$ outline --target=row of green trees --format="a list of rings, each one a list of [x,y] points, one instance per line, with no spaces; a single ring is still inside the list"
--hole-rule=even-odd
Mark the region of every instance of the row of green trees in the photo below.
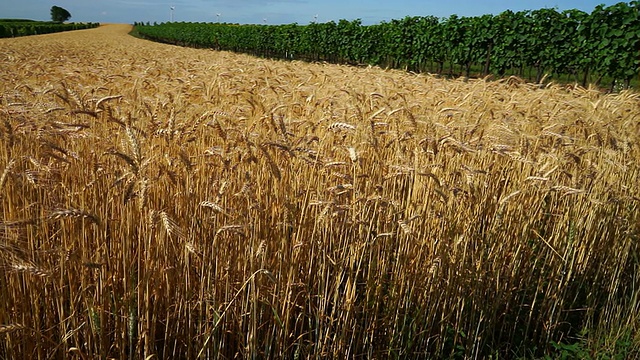
[[[465,17],[453,16],[443,19],[432,17],[412,17],[366,26],[359,20],[322,23],[279,25],[242,25],[211,23],[165,23],[157,25],[135,23],[138,34],[153,40],[183,45],[243,52],[261,56],[373,65],[443,73],[474,75],[517,73],[523,75],[526,70],[539,81],[544,74],[572,74],[576,80],[586,84],[590,79],[597,83],[604,78],[615,81],[622,81],[628,86],[631,80],[638,75],[640,66],[640,0],[608,6],[600,5],[590,13],[577,10],[559,11],[547,8],[533,11],[507,11],[495,16]]]
[[[29,21],[20,20],[18,21],[0,21],[0,38],[14,37],[44,34],[51,33],[74,30],[86,29],[98,27],[100,23],[61,23],[51,22]]]

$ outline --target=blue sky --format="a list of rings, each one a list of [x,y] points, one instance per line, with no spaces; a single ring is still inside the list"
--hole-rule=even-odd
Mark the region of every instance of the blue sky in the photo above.
[[[319,22],[360,19],[366,24],[372,24],[410,16],[420,16],[433,15],[439,17],[447,17],[453,14],[464,16],[476,16],[486,14],[497,14],[508,9],[516,11],[523,10],[533,10],[542,8],[575,9],[591,12],[598,4],[612,5],[620,1],[576,0],[532,0],[510,1],[486,0],[367,0],[329,0],[321,1],[299,0],[96,0],[0,0],[0,18],[26,18],[38,20],[50,20],[49,10],[53,4],[67,9],[72,15],[71,21],[86,22],[121,23],[131,23],[135,21],[165,22],[170,20],[173,12],[169,9],[174,6],[173,17],[174,21],[209,22],[254,23],[283,24],[296,22],[300,24],[307,24],[315,19]]]

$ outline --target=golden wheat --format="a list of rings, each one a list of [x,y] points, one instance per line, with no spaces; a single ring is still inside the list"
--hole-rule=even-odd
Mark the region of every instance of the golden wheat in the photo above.
[[[63,358],[73,354],[90,358],[222,358],[465,357],[514,356],[519,347],[537,348],[542,357],[550,341],[566,342],[587,328],[596,340],[614,325],[637,330],[639,225],[640,96],[635,93],[605,94],[591,87],[528,84],[515,77],[493,82],[488,79],[445,80],[429,75],[379,69],[258,59],[243,55],[154,44],[127,36],[128,26],[112,25],[91,30],[28,38],[0,39],[0,192],[0,267],[2,274],[0,325],[0,358]],[[629,348],[636,352],[640,343],[636,337]]]

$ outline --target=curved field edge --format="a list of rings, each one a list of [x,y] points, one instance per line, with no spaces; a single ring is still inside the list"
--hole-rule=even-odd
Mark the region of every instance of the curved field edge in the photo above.
[[[537,84],[544,81],[603,84],[613,92],[630,87],[639,75],[638,45],[640,41],[640,1],[622,2],[610,6],[598,5],[589,13],[574,9],[560,12],[549,8],[515,12],[508,10],[497,15],[439,18],[432,16],[413,16],[372,25],[363,25],[360,20],[321,23],[274,25],[172,22],[157,24],[134,23],[138,35],[160,42],[246,53],[263,57],[296,60],[327,61],[331,63],[376,65],[382,67],[469,77],[497,76],[501,78],[516,75],[533,79]]]
[[[258,59],[249,56],[157,44],[127,36],[130,26],[112,25],[88,31],[0,41],[0,59],[9,71],[0,73],[0,205],[3,217],[0,226],[0,326],[0,353],[6,358],[83,356],[124,358],[173,357],[443,357],[636,356],[638,352],[638,223],[639,95],[631,91],[609,96],[588,88],[551,86],[544,90],[511,77],[501,82],[451,81],[397,71]]]

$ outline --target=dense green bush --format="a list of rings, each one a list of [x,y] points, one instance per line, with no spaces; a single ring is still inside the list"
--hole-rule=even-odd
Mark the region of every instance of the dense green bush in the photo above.
[[[598,81],[604,78],[623,82],[628,86],[632,78],[638,75],[640,66],[640,0],[608,6],[600,5],[589,14],[578,10],[559,11],[547,8],[533,11],[506,11],[496,16],[460,17],[456,15],[443,19],[432,17],[412,17],[366,26],[360,20],[323,23],[276,25],[246,25],[211,23],[165,23],[152,26],[136,23],[137,32],[142,36],[157,41],[181,45],[249,53],[255,55],[281,58],[377,65],[419,71],[430,71],[479,75],[515,73],[523,76],[527,68],[539,82],[544,74],[570,74],[586,83],[588,74],[597,74]]]
[[[74,30],[87,29],[98,27],[100,23],[66,23],[64,24],[52,22],[44,22],[28,20],[12,19],[0,20],[0,38],[23,36],[36,35]]]

